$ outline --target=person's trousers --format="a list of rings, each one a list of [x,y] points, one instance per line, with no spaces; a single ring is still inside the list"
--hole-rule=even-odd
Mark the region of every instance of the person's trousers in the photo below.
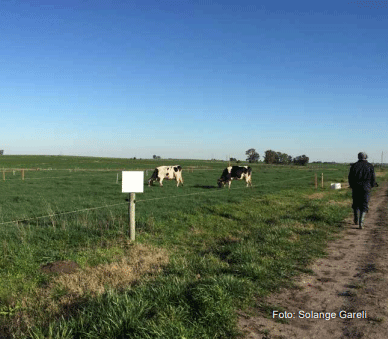
[[[353,210],[360,210],[360,212],[368,212],[368,207],[370,197],[370,193],[371,193],[369,188],[353,188],[352,193],[353,202],[352,206]]]

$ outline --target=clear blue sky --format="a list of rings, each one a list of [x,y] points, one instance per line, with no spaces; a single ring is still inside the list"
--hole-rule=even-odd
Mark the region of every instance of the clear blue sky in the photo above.
[[[42,1],[2,1],[0,27],[0,147],[7,154],[36,154],[150,158],[155,154],[165,158],[225,159],[229,156],[244,160],[246,149],[255,148],[262,160],[265,150],[271,149],[295,156],[305,154],[313,160],[345,162],[355,161],[359,151],[368,152],[369,160],[379,162],[384,151],[384,161],[388,163],[388,1],[352,1],[192,0]]]

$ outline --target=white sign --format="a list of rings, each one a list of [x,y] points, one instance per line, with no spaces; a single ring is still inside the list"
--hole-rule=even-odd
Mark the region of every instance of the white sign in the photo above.
[[[341,183],[331,183],[331,189],[341,189]]]
[[[143,193],[144,191],[144,172],[142,171],[122,171],[122,193]]]

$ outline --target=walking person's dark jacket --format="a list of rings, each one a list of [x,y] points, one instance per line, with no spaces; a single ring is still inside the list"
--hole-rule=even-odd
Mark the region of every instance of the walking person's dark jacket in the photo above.
[[[375,176],[374,169],[373,165],[365,160],[360,160],[351,166],[348,178],[349,185],[352,189],[352,194],[353,202],[352,207],[354,211],[368,212],[368,205],[370,197],[371,188],[378,186],[375,180]]]
[[[377,186],[375,178],[374,168],[372,164],[371,164],[365,160],[359,160],[351,166],[348,177],[349,185],[352,189],[357,189],[355,190],[361,189],[369,192],[371,188]]]

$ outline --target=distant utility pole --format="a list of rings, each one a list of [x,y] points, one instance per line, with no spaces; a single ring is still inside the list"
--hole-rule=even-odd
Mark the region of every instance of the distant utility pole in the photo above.
[[[381,170],[383,163],[383,152],[382,150],[381,159],[380,170]]]

